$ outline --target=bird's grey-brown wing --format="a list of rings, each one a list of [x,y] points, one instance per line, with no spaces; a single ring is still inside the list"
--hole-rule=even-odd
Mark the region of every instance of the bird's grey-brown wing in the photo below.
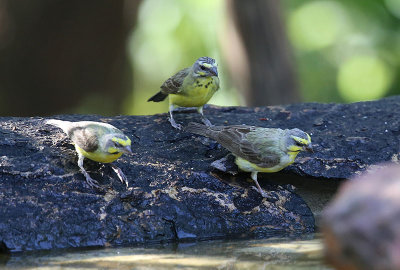
[[[165,81],[161,86],[161,92],[164,94],[175,94],[180,92],[181,88],[182,85],[185,78],[189,73],[190,72],[190,68],[186,68],[178,72],[174,75]]]
[[[99,146],[98,137],[98,133],[97,135],[95,129],[91,128],[77,126],[77,127],[72,128],[69,132],[69,136],[74,143],[85,151],[88,152],[93,152],[97,150]]]
[[[252,140],[249,134],[252,133],[253,135],[256,128],[251,126],[230,126],[228,127],[224,127],[217,131],[215,138],[219,143],[233,153],[234,155],[242,158],[261,167],[267,168],[272,167],[280,163],[280,156],[274,147],[268,147],[276,142],[276,138],[271,138],[271,140],[263,140],[264,138],[258,141]],[[271,149],[270,151],[266,149]]]

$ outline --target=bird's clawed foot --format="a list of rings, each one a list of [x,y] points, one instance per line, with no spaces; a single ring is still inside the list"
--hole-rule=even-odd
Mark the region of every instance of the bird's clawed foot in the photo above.
[[[262,189],[257,180],[257,172],[252,172],[251,175],[251,177],[256,185],[257,186],[252,186],[253,190],[254,189],[259,193],[260,193],[262,197],[266,198],[270,198]]]
[[[111,164],[111,166],[114,171],[118,176],[121,182],[125,184],[127,188],[128,186],[128,180],[127,178],[120,168],[113,164]]]
[[[213,126],[211,122],[204,116],[203,110],[203,106],[199,107],[198,106],[197,110],[200,115],[201,115],[201,119],[202,121],[205,125],[210,127]]]
[[[170,117],[169,118],[169,122],[171,123],[172,127],[176,128],[174,129],[182,130],[183,126],[177,123],[176,123],[173,117],[173,112],[176,107],[176,106],[171,104],[169,108],[169,113]]]
[[[259,193],[260,193],[260,195],[264,198],[270,198],[270,196],[268,196],[266,192],[265,192],[261,189],[259,189],[255,186],[251,186],[251,188],[255,190]]]
[[[173,117],[169,117],[169,122],[171,123],[172,127],[176,128],[174,129],[182,130],[183,126],[177,123],[176,123]]]
[[[85,176],[87,184],[92,188],[95,188],[100,189],[100,187],[97,181],[90,177],[90,176],[86,170],[84,169],[83,164],[84,156],[81,154],[79,154],[78,163],[78,165],[83,175]]]
[[[213,126],[211,122],[205,117],[203,116],[201,120],[202,120],[203,123],[207,126],[212,127]]]
[[[88,185],[92,188],[95,188],[100,189],[100,186],[97,181],[92,178],[87,174],[85,174],[86,181]]]

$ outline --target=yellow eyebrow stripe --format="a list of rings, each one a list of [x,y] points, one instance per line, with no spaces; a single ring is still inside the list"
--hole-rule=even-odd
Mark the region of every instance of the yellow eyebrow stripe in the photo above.
[[[293,139],[299,143],[303,144],[304,145],[308,145],[310,141],[307,140],[296,136],[292,136]],[[310,140],[311,140],[308,134],[307,134]]]
[[[311,138],[309,134],[307,133],[306,133],[308,138],[308,142],[311,142]]]
[[[207,68],[211,68],[214,66],[212,65],[207,63],[203,63],[202,65]]]
[[[129,138],[126,140],[125,140],[118,138],[112,138],[112,141],[116,142],[123,146],[126,146],[131,145],[131,140]]]

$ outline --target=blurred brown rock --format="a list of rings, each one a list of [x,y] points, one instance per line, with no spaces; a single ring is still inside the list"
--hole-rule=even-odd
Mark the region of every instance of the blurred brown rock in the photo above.
[[[400,165],[388,165],[358,177],[345,183],[340,189],[334,200],[327,207],[323,213],[322,226],[326,247],[326,259],[338,269],[358,269],[362,270],[377,269],[400,269]]]

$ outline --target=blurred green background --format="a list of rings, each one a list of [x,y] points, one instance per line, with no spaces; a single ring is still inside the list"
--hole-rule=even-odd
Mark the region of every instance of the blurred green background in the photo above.
[[[78,1],[74,0],[51,0],[23,1],[0,0],[0,115],[22,116],[47,115],[62,113],[92,113],[108,115],[121,114],[150,114],[168,111],[167,101],[160,103],[147,103],[147,99],[159,90],[160,85],[169,77],[179,70],[190,65],[200,56],[209,56],[218,60],[221,88],[209,103],[224,106],[242,105],[257,106],[298,102],[351,102],[376,99],[400,93],[400,0],[362,0],[356,1],[334,0],[313,1],[305,0],[292,1],[260,0],[249,1],[235,0],[117,0],[113,1],[99,0]]]

